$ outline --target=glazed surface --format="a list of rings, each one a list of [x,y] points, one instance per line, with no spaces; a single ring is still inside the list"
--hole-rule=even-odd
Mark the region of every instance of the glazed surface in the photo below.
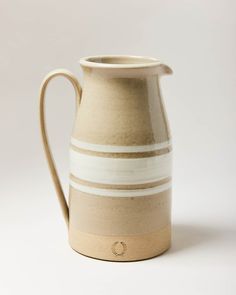
[[[102,259],[123,261],[144,259],[159,254],[168,248],[170,244],[171,202],[171,173],[172,151],[169,128],[159,87],[159,80],[157,75],[147,75],[140,68],[133,77],[129,72],[128,77],[122,72],[114,70],[111,76],[105,70],[84,68],[84,86],[81,101],[78,110],[71,140],[70,155],[70,243],[75,250],[86,255]],[[123,249],[123,253],[118,255],[114,254],[114,242],[116,247]]]

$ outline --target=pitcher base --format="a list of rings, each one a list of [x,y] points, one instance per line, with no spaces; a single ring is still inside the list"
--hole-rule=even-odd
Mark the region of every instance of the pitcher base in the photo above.
[[[113,236],[96,235],[82,232],[71,227],[69,231],[69,242],[72,248],[76,251],[86,256],[98,259],[112,261],[133,261],[142,260],[154,257],[159,255],[169,249],[171,242],[171,225],[155,232],[144,234],[137,235]]]

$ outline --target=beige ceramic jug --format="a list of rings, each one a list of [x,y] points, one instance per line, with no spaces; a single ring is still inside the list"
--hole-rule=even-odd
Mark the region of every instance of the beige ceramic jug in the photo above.
[[[169,248],[171,240],[171,142],[168,123],[159,87],[159,79],[161,75],[173,73],[170,68],[153,58],[130,56],[95,56],[80,59],[80,63],[84,72],[83,90],[75,77],[66,70],[57,70],[48,74],[42,84],[40,94],[40,119],[43,142],[50,170],[65,219],[68,225],[69,233],[69,241],[72,248],[81,254],[100,259],[114,261],[130,261],[146,259],[161,254]],[[60,184],[48,142],[45,125],[44,104],[46,88],[50,80],[57,76],[63,76],[69,79],[75,88],[77,103],[77,111],[71,139],[70,152],[70,189],[68,206]]]

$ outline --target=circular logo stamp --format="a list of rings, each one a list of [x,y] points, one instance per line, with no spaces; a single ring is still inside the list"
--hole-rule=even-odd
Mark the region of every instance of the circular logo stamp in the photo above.
[[[127,249],[127,245],[122,241],[117,241],[113,243],[111,249],[113,254],[117,256],[121,256],[124,255]]]

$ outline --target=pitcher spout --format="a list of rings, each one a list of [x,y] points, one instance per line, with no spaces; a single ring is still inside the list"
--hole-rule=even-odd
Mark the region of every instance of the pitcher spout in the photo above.
[[[166,75],[173,74],[173,71],[168,65],[161,63],[157,66],[158,70],[158,75],[163,76],[161,75]]]

